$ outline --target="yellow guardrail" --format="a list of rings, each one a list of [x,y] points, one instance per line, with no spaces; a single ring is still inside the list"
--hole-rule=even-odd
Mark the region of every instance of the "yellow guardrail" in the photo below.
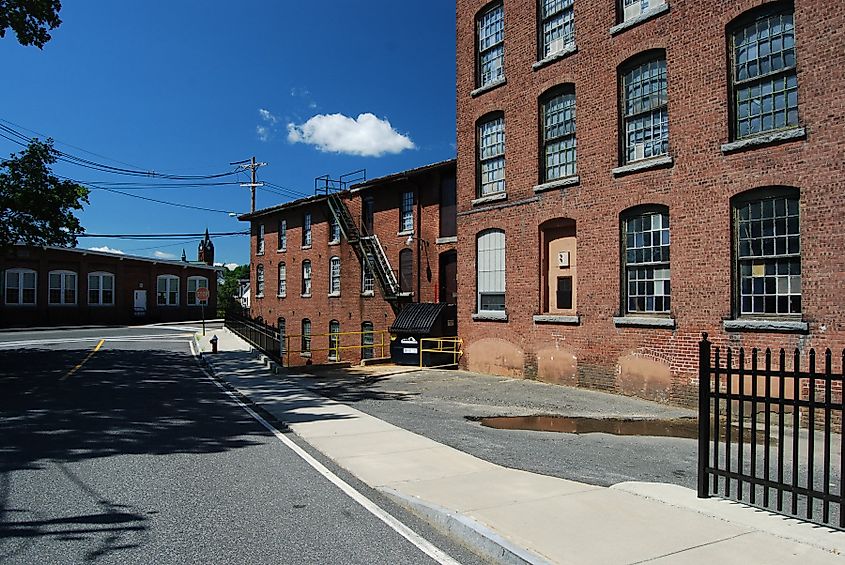
[[[329,352],[328,360],[332,362],[341,362],[341,351],[350,350],[359,350],[363,353],[365,349],[371,350],[374,358],[377,350],[381,353],[380,357],[386,357],[385,352],[389,345],[388,331],[384,330],[375,330],[371,331],[343,332],[318,334],[310,334],[309,338],[309,348],[305,352],[299,345],[296,351],[292,351],[291,342],[297,343],[297,339],[301,345],[302,334],[284,335],[285,348],[281,355],[286,359],[285,366],[290,366],[290,357],[292,353]],[[356,343],[352,345],[342,345],[343,337],[356,335]],[[322,341],[326,337],[327,347],[316,347],[310,346],[316,340]],[[373,344],[362,344],[363,335],[372,335]]]
[[[432,353],[451,354],[453,358],[453,362],[451,363],[432,366],[428,366],[428,368],[443,368],[457,366],[460,358],[463,354],[462,346],[463,340],[457,337],[440,337],[436,338],[421,338],[419,341],[419,366],[423,368],[423,352]],[[426,342],[430,342],[434,345],[430,348],[424,347]]]

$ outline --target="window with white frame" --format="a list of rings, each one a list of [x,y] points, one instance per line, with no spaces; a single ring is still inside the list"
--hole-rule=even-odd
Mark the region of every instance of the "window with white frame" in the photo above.
[[[277,325],[279,336],[279,348],[280,356],[286,355],[287,349],[286,322],[284,317],[279,317],[277,321]]]
[[[265,276],[264,267],[261,263],[256,268],[256,285],[255,294],[256,298],[264,296],[265,284]]]
[[[301,292],[302,296],[311,296],[312,278],[312,268],[310,260],[304,260],[302,263],[302,277]]]
[[[286,297],[286,264],[282,261],[278,266],[278,297]]]
[[[301,323],[301,352],[306,353],[310,353],[311,349],[311,323],[310,319],[303,319]]]
[[[660,54],[644,60],[640,59],[623,71],[622,82],[623,103],[621,104],[623,115],[623,157],[625,162],[629,163],[668,154],[668,95],[666,61],[664,55]]]
[[[5,272],[5,289],[4,296],[5,304],[10,305],[36,305],[36,288],[37,276],[36,271],[29,269],[10,269]]]
[[[500,113],[478,123],[478,156],[479,162],[478,171],[479,179],[478,196],[483,197],[505,192],[505,139],[504,116]]]
[[[368,321],[364,321],[361,325],[361,355],[362,359],[370,359],[374,357],[374,327],[372,323]]]
[[[312,241],[311,226],[312,228],[312,221],[311,212],[306,212],[303,217],[302,238],[302,247],[310,246]]]
[[[548,182],[568,177],[574,176],[576,172],[576,113],[574,88],[569,85],[554,89],[543,97],[541,105],[542,143],[544,164],[542,182]]]
[[[480,13],[476,20],[477,32],[477,86],[482,87],[492,84],[504,79],[504,8],[502,3],[498,3]]]
[[[157,304],[160,306],[179,306],[180,281],[179,277],[171,275],[161,275],[157,277]]]
[[[736,259],[738,311],[739,316],[800,315],[802,311],[800,228],[799,201],[798,191],[793,189],[770,189],[750,192],[736,197],[733,204],[736,247]]]
[[[665,4],[667,0],[621,0],[622,17],[622,21],[627,21],[632,20],[647,12],[649,10]]]
[[[63,271],[52,271],[48,273],[48,303],[51,305],[75,305],[77,301],[77,273],[70,271]]]
[[[209,288],[208,284],[208,280],[206,277],[196,276],[192,276],[187,278],[187,302],[189,306],[198,306],[203,304],[207,305],[207,301],[201,301],[197,299],[197,290],[200,288]]]
[[[797,78],[793,10],[791,4],[779,3],[773,8],[765,8],[740,18],[739,25],[733,26],[731,35],[732,57],[733,134],[736,140],[798,125],[798,82]]]
[[[265,253],[265,224],[259,224],[258,227],[257,244],[256,253],[260,255]]]
[[[413,231],[414,227],[413,217],[414,191],[407,191],[402,193],[399,232],[408,232]]]
[[[366,259],[362,261],[362,294],[373,295],[374,293],[374,274],[371,265],[374,260],[372,254],[367,254]]]
[[[670,265],[670,237],[668,208],[660,206],[645,208],[639,207],[623,215],[623,223],[624,307],[626,313],[637,314],[643,313],[650,314],[669,313],[671,308]]]
[[[341,262],[339,257],[333,256],[330,260],[330,280],[329,295],[339,295],[341,291]]]
[[[574,0],[539,0],[539,6],[540,24],[539,28],[540,44],[540,59],[550,57],[575,43],[574,22]]]
[[[94,272],[88,274],[88,305],[114,305],[115,278],[114,274],[105,272]]]
[[[339,361],[339,342],[340,324],[338,320],[330,320],[329,326],[328,361]]]
[[[283,220],[279,220],[278,233],[278,251],[285,251],[287,246],[287,224],[285,219],[281,219]]]
[[[477,239],[477,304],[478,312],[485,312],[489,311],[498,312],[505,310],[505,234],[503,230],[491,229],[480,233]]]
[[[331,214],[329,218],[329,243],[339,243],[341,238],[340,226],[338,221],[334,214]]]

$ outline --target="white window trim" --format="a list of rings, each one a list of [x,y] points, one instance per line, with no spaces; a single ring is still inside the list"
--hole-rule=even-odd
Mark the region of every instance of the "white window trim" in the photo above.
[[[181,284],[180,277],[173,275],[159,275],[156,279],[156,307],[178,307],[180,304]],[[159,291],[159,280],[163,279],[167,281],[165,293],[167,301],[163,304],[159,303],[158,299]],[[169,296],[172,291],[170,283],[174,280],[176,280],[176,302],[172,304],[169,301]]]
[[[103,271],[97,271],[87,273],[87,285],[86,303],[91,307],[110,307],[115,305],[116,282],[116,278],[114,273]],[[111,290],[112,294],[112,301],[106,304],[103,300],[103,281],[104,277],[112,277],[112,286]],[[97,291],[99,300],[93,304],[90,300],[90,291],[91,293],[90,278],[93,276],[98,277],[99,283]]]
[[[286,251],[287,247],[287,224],[286,220],[279,220],[279,231],[277,235],[277,251]]]
[[[482,284],[480,274],[481,244],[483,238],[501,234],[502,239],[501,260],[502,265],[501,278],[501,294],[503,294],[506,302],[507,295],[506,290],[507,267],[506,256],[506,248],[507,244],[506,235],[503,230],[495,229],[485,230],[476,238],[476,263],[475,267],[476,271],[476,314],[480,315],[480,319],[488,316],[497,319],[502,319],[506,318],[506,310],[487,310],[482,308],[482,294],[498,294],[498,288],[494,292],[490,289],[486,289],[482,290]],[[491,248],[483,250],[489,252],[495,250]]]
[[[332,256],[330,259],[329,282],[329,297],[340,296],[341,290],[341,261],[339,256]],[[336,280],[333,272],[335,259],[337,263],[337,278]]]
[[[264,298],[264,291],[266,284],[266,273],[263,264],[256,265],[255,290],[255,298]],[[261,279],[260,283],[261,293],[258,292],[259,288],[259,270],[261,274]]]
[[[278,282],[277,297],[283,298],[286,297],[287,278],[286,273],[286,262],[280,262],[277,268]],[[282,283],[284,283],[284,291],[282,288]],[[284,276],[282,276],[282,271],[283,269]]]
[[[199,281],[205,281],[205,287],[203,288],[208,288],[210,293],[209,281],[207,277],[199,276],[190,276],[187,280],[187,284],[186,288],[187,296],[186,298],[188,306],[201,306],[204,304],[200,301],[196,300],[196,290],[200,289]],[[190,287],[192,281],[198,281],[197,288],[193,291],[195,300],[192,303],[190,299],[191,292]],[[208,305],[208,301],[204,301],[206,306]]]
[[[265,226],[263,223],[258,225],[258,229],[256,249],[256,255],[264,255],[265,251]]]
[[[78,273],[70,270],[54,270],[48,272],[47,283],[48,281],[48,292],[47,297],[49,306],[76,306],[78,303]],[[60,302],[50,302],[50,292],[55,289],[50,286],[50,280],[52,275],[60,275],[60,285],[59,289],[60,295]],[[74,275],[74,302],[65,302],[65,293],[67,289],[64,284],[66,280],[65,276],[70,274]]]
[[[32,269],[20,268],[14,268],[12,269],[8,269],[3,272],[3,300],[5,305],[10,306],[20,306],[25,307],[36,306],[38,302],[37,291],[38,293],[38,272]],[[32,303],[27,303],[22,301],[23,295],[23,273],[34,273],[34,299]],[[6,302],[7,278],[9,273],[14,273],[18,274],[18,302]]]

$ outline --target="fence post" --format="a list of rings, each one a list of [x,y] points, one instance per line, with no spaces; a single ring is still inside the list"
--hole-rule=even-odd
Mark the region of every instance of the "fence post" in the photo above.
[[[710,367],[711,344],[708,340],[708,335],[705,331],[699,344],[699,383],[698,406],[699,410],[698,423],[698,498],[709,498],[707,471],[710,458],[709,444],[710,440]],[[716,386],[720,386],[717,381]]]

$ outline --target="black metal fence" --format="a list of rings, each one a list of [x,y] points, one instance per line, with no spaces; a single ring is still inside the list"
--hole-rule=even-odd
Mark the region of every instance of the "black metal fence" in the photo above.
[[[833,370],[833,354],[828,348],[818,360],[814,349],[804,356],[796,349],[790,356],[782,349],[775,353],[768,349],[762,354],[755,348],[747,356],[744,349],[712,347],[705,332],[699,348],[699,433],[698,496],[703,498],[719,494],[778,512],[845,529],[845,511],[843,507],[845,452],[842,430],[843,414],[843,372],[845,368],[845,350],[841,355],[838,372]]]
[[[260,319],[253,319],[244,313],[233,311],[226,311],[224,324],[227,328],[279,363],[283,361],[283,352],[280,345],[280,334],[278,328],[268,324]]]

